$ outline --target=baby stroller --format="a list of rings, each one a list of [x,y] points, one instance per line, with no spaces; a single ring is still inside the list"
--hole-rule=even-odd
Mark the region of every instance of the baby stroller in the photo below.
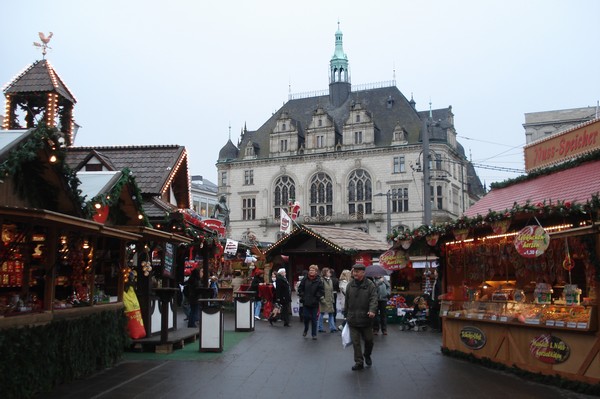
[[[403,315],[400,320],[400,329],[403,331],[425,331],[429,325],[428,312],[427,304],[425,298],[419,296],[414,299],[414,307],[410,310],[405,310]]]

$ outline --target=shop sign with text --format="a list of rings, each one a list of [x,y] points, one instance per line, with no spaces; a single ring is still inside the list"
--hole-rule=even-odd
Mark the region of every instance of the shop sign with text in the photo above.
[[[515,237],[514,242],[515,248],[520,255],[527,258],[534,258],[543,254],[549,246],[550,241],[550,237],[547,231],[543,227],[536,225],[529,225],[520,230]]]
[[[406,267],[408,260],[407,253],[403,250],[399,250],[391,249],[380,255],[379,260],[380,265],[384,267],[385,269],[393,271],[402,269]]]
[[[545,363],[554,364],[561,363],[567,360],[570,354],[570,347],[561,339],[555,336],[547,334],[543,334],[534,338],[530,344],[530,353],[539,360]]]
[[[486,336],[484,332],[480,329],[476,327],[470,326],[465,326],[460,332],[460,338],[461,342],[471,349],[476,350],[483,348],[486,344]]]
[[[525,168],[527,172],[544,167],[565,161],[590,152],[600,148],[600,120],[594,122],[585,124],[581,127],[552,136],[547,139],[535,142],[525,147]]]

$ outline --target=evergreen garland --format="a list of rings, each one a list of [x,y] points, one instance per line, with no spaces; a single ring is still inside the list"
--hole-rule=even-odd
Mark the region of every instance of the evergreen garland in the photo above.
[[[92,217],[96,211],[95,205],[98,204],[109,207],[109,219],[116,225],[122,225],[127,224],[127,218],[119,206],[121,202],[120,198],[123,189],[128,188],[134,192],[131,198],[137,207],[138,211],[143,217],[143,225],[147,227],[151,227],[149,220],[143,209],[142,194],[136,182],[133,174],[128,168],[124,168],[120,178],[108,194],[98,194],[87,201],[83,212],[88,219]]]
[[[80,183],[74,171],[69,168],[64,161],[66,154],[65,149],[59,145],[58,129],[54,128],[48,128],[45,123],[41,123],[22,144],[9,152],[7,157],[0,165],[0,176],[9,176],[13,179],[15,192],[20,198],[27,201],[33,207],[56,211],[58,207],[57,199],[58,189],[45,179],[43,174],[44,168],[50,168],[59,176],[63,176],[67,184],[71,189],[70,197],[78,208],[83,208],[83,199],[81,195],[81,191],[77,189]],[[52,153],[58,158],[54,164],[40,162],[39,153],[44,150]]]

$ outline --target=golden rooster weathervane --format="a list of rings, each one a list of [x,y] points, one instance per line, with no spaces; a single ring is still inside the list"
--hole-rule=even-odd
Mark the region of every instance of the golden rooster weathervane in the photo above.
[[[51,49],[51,47],[47,45],[51,39],[53,35],[53,32],[49,32],[49,34],[47,37],[43,32],[39,32],[39,37],[42,43],[34,42],[33,41],[33,45],[42,49],[43,58],[45,58],[46,52],[47,54],[47,49]]]

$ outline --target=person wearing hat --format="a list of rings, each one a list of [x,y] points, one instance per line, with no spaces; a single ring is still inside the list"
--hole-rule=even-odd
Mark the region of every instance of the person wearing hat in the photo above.
[[[362,370],[365,364],[370,367],[372,364],[371,356],[374,344],[373,337],[374,339],[372,324],[377,311],[378,298],[377,289],[374,283],[369,279],[365,278],[365,266],[362,264],[355,264],[352,268],[352,278],[346,288],[346,292],[344,308],[344,315],[349,326],[350,330],[351,339],[354,351],[354,365],[351,370]],[[364,353],[362,349],[361,339],[364,340]]]
[[[280,315],[285,327],[290,327],[290,321],[291,299],[291,292],[290,285],[286,277],[286,268],[280,268],[277,272],[276,278],[275,291],[276,303],[281,306],[281,311]]]

